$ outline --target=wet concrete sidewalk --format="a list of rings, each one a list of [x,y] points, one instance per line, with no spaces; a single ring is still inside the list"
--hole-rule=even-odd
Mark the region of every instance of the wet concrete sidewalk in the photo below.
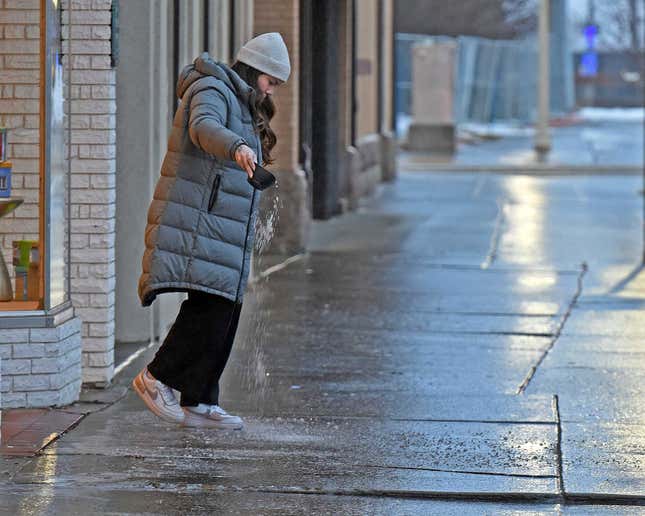
[[[461,124],[458,129],[459,141],[455,154],[447,155],[411,152],[403,152],[400,156],[400,163],[410,169],[444,171],[491,171],[513,173],[519,168],[526,172],[559,175],[562,171],[575,172],[583,175],[616,173],[641,175],[644,164],[644,134],[643,109],[627,110],[621,115],[619,110],[594,110],[596,118],[585,118],[584,109],[581,117],[574,113],[560,120],[551,120],[555,126],[550,127],[552,150],[543,162],[537,162],[534,149],[536,128],[528,126],[515,126],[504,124]],[[408,120],[403,120],[400,129],[400,134],[407,132]]]
[[[514,175],[424,173],[404,172],[395,184],[385,186],[357,212],[315,225],[311,252],[256,282],[246,300],[239,337],[222,383],[222,406],[245,417],[246,428],[236,433],[186,429],[164,423],[147,411],[128,385],[132,376],[151,358],[154,348],[127,368],[97,403],[79,403],[69,409],[92,413],[36,457],[1,460],[0,510],[13,514],[51,513],[268,514],[645,514],[645,272],[639,268],[642,245],[642,181],[634,176],[544,178]]]

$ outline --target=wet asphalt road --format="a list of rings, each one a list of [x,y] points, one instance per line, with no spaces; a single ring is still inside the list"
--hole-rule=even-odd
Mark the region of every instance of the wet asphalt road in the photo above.
[[[10,514],[89,514],[93,513],[226,514],[645,514],[645,273],[639,266],[642,249],[642,181],[635,176],[542,178],[526,176],[413,172],[384,187],[356,213],[315,224],[310,253],[254,284],[245,302],[240,332],[222,383],[222,406],[245,417],[244,431],[222,432],[179,428],[156,419],[128,387],[131,377],[151,358],[154,348],[120,375],[104,398],[117,401],[107,404],[78,403],[69,410],[94,412],[35,458],[1,460],[0,509]],[[259,260],[260,270],[276,260],[272,257]]]

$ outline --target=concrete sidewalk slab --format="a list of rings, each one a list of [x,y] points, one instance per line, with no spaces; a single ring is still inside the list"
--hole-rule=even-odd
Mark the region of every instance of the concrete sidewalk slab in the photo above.
[[[32,456],[52,442],[71,427],[79,422],[82,417],[70,411],[58,409],[14,409],[2,411],[2,421],[0,451],[0,457],[27,456]]]
[[[562,461],[566,492],[573,495],[582,496],[589,494],[599,495],[610,492],[640,499],[645,511],[645,457],[645,437],[642,432],[642,421],[637,424],[623,424],[608,422],[586,423],[562,423]]]
[[[520,398],[512,395],[477,395],[469,393],[458,394],[459,404],[455,405],[453,397],[439,394],[421,396],[415,391],[373,389],[363,392],[346,392],[341,389],[319,394],[314,388],[303,394],[300,390],[289,389],[287,393],[280,393],[280,402],[274,400],[279,396],[268,396],[259,404],[252,398],[247,396],[239,402],[237,395],[222,398],[223,406],[238,406],[240,413],[247,415],[278,417],[286,413],[301,417],[307,416],[349,418],[373,418],[418,421],[444,421],[482,423],[555,424],[555,415],[553,411],[552,398],[538,395],[527,395]]]
[[[554,447],[556,429],[554,423],[483,423],[475,421],[421,421],[372,418],[304,417],[246,417],[246,429],[239,432],[221,432],[182,428],[161,423],[151,414],[141,411],[140,402],[132,392],[123,402],[87,417],[75,435],[62,437],[46,454],[56,463],[55,481],[63,485],[73,481],[79,489],[97,484],[107,488],[140,489],[151,481],[151,471],[155,482],[179,484],[193,483],[230,488],[258,489],[287,491],[296,488],[303,491],[358,493],[376,491],[402,495],[426,492],[555,493],[556,460]],[[18,484],[43,482],[42,458],[35,458],[12,478]],[[150,428],[158,429],[153,439]]]
[[[19,487],[14,491],[15,497],[2,496],[0,490],[0,510],[9,514],[17,514],[23,505],[21,499],[29,494],[33,506],[44,507],[54,514],[150,514],[185,515],[187,510],[209,514],[257,514],[260,509],[266,514],[294,515],[305,514],[329,514],[390,516],[394,514],[439,514],[447,516],[479,516],[483,514],[500,516],[531,515],[561,515],[562,511],[557,504],[533,504],[529,513],[526,504],[512,503],[450,501],[427,499],[385,498],[372,495],[356,496],[267,492],[263,491],[224,491],[194,484],[186,486],[161,486],[133,493],[117,489],[88,489],[80,496],[75,488],[56,486],[55,497],[46,492],[35,494]],[[624,512],[624,507],[614,506],[607,509],[613,514],[635,514]],[[575,512],[575,514],[603,514],[595,511],[585,513]]]
[[[572,315],[562,333],[567,336],[582,336],[586,335],[601,336],[612,336],[618,339],[625,337],[641,338],[641,342],[645,342],[645,319],[643,307],[628,307],[624,305],[616,310],[614,305],[597,308],[578,308]],[[645,362],[641,365],[645,368]]]

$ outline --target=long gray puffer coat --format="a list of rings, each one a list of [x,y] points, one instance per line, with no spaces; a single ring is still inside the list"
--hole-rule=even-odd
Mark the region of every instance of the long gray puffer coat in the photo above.
[[[166,153],[148,214],[141,274],[137,288],[142,306],[150,306],[158,293],[193,289],[216,294],[237,302],[241,301],[247,282],[254,237],[254,227],[260,193],[247,183],[247,175],[234,160],[234,152],[241,143],[245,143],[255,151],[261,164],[262,158],[260,140],[254,129],[249,104],[252,89],[232,70],[224,64],[214,62],[205,52],[181,72],[177,86],[177,94],[181,101],[175,115]]]

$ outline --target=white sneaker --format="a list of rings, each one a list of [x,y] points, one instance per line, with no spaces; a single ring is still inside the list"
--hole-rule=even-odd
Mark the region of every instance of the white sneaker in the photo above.
[[[139,395],[146,405],[155,415],[168,422],[179,423],[183,422],[184,418],[184,412],[181,408],[171,388],[156,379],[151,375],[146,367],[135,377],[132,383],[135,391]]]
[[[240,417],[229,414],[218,405],[212,405],[200,404],[197,406],[192,406],[182,407],[185,414],[183,426],[229,429],[241,429],[244,423]]]

